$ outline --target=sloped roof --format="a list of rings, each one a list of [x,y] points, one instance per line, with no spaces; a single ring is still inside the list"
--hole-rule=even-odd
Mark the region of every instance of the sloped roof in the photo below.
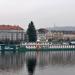
[[[48,30],[44,28],[42,28],[38,29],[38,32],[41,33],[47,33],[48,31]]]
[[[0,25],[0,30],[25,30],[19,26],[15,26],[9,25]]]

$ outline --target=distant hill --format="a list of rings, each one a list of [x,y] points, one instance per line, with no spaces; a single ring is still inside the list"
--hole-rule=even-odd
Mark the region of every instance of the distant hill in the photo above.
[[[61,27],[52,27],[46,28],[50,31],[75,31],[75,25],[74,27],[72,26],[65,26]]]

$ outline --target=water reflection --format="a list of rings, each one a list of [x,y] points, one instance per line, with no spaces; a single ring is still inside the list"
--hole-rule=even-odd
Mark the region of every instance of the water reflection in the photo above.
[[[50,65],[74,65],[75,63],[75,51],[49,51],[45,52],[39,52],[37,58],[37,65],[41,67],[47,66]],[[27,57],[31,57],[34,56],[35,57],[36,56],[36,52],[29,52],[25,54],[26,59]]]
[[[0,54],[0,70],[10,70],[8,71],[12,70],[16,71],[24,69],[25,71],[25,66],[27,59],[32,57],[36,57],[37,61],[37,67],[43,67],[51,65],[55,66],[53,65],[59,65],[57,66],[62,65],[60,66],[65,65],[63,66],[70,65],[75,65],[75,51],[51,51],[49,52],[40,52],[39,51],[38,56],[36,52],[30,52],[22,53],[18,53],[12,54],[14,53],[9,53],[3,54],[5,55]]]
[[[67,64],[71,65],[75,64],[75,52],[68,51],[62,52],[64,51],[59,51],[57,52],[46,52],[40,53],[39,58],[39,65],[41,65],[45,66],[50,64],[53,65],[67,65]]]
[[[25,54],[23,53],[19,53],[13,54],[7,53],[9,54],[6,54],[2,55],[4,54],[0,55],[0,69],[3,70],[11,70],[9,69],[16,70],[21,69],[24,65],[25,58]]]

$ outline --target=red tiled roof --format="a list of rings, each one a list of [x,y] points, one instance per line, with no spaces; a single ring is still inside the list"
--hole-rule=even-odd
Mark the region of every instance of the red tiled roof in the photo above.
[[[0,30],[22,30],[24,29],[18,26],[6,25],[0,25]]]

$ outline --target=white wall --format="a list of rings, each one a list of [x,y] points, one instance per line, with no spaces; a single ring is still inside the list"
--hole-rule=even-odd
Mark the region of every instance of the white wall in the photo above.
[[[22,40],[22,37],[24,41],[24,31],[22,30],[19,31],[15,30],[0,30],[0,40],[5,40],[6,39],[13,40],[11,39],[16,40],[17,40],[17,36],[18,37],[18,40]],[[19,35],[17,35],[17,34],[18,34]]]

